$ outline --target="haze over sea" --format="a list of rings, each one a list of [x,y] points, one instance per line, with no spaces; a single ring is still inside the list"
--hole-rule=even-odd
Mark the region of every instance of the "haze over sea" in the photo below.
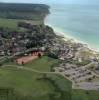
[[[67,4],[69,5],[63,4],[59,4],[53,5],[53,4],[49,6],[51,7],[50,10],[51,14],[46,18],[45,22],[50,25],[57,31],[61,33],[61,32],[70,37],[79,41],[81,41],[88,44],[90,47],[94,48],[99,49],[99,6],[97,5],[98,6],[90,5],[77,5],[69,4],[71,5]]]

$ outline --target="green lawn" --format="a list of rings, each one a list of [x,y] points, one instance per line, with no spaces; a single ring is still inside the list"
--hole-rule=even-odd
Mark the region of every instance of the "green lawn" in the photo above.
[[[57,65],[59,62],[59,60],[55,59],[45,56],[42,56],[44,57],[34,60],[31,62],[25,65],[27,67],[28,67],[41,71],[45,72],[43,71],[50,71],[50,70],[53,65],[56,66],[57,66]]]

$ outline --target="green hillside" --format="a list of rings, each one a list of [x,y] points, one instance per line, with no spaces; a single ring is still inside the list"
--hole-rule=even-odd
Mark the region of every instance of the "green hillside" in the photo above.
[[[0,16],[1,18],[16,19],[22,19],[33,20],[37,20],[42,19],[42,21],[49,12],[49,6],[42,4],[20,4],[14,3],[16,4],[12,3],[0,3]]]

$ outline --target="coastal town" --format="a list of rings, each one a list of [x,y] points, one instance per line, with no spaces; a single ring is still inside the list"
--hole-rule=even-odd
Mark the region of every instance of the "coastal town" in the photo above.
[[[75,42],[75,40],[69,38],[65,38],[65,36],[61,35],[61,33],[57,34],[57,33],[54,29],[54,28],[49,25],[45,24],[44,20],[46,16],[50,13],[49,8],[49,6],[44,4],[26,4],[0,3],[0,100],[86,100],[99,100],[99,52],[95,51],[87,46],[89,45],[78,42]]]
[[[21,28],[25,29],[25,32],[21,32],[6,30],[1,28],[0,31],[0,53],[1,64],[2,66],[2,61],[4,61],[9,58],[15,59],[20,57],[20,55],[24,55],[24,56],[34,52],[42,52],[46,54],[51,57],[55,58],[60,59],[61,62],[59,66],[54,67],[54,71],[57,72],[61,73],[63,75],[73,83],[73,88],[88,89],[98,90],[99,89],[99,85],[97,85],[99,80],[99,76],[98,72],[99,66],[99,59],[98,52],[96,52],[88,48],[87,45],[79,43],[77,43],[70,39],[64,40],[64,38],[56,35],[51,27],[47,26],[42,25],[44,24],[40,24],[32,25],[31,23],[23,22],[19,22],[18,25],[19,28]],[[20,64],[25,62],[21,58]],[[31,60],[33,60],[33,57],[30,57]],[[27,62],[28,60],[25,61]],[[92,85],[87,85],[90,84]],[[25,57],[24,59],[26,59]],[[10,32],[7,32],[8,31]]]
[[[99,90],[99,73],[98,75],[99,69],[98,71],[99,67],[99,59],[98,52],[94,51],[89,48],[88,47],[87,45],[79,43],[77,43],[72,40],[69,40],[59,43],[54,44],[53,48],[52,48],[55,54],[56,53],[58,49],[58,57],[61,61],[62,59],[62,63],[58,66],[54,68],[55,72],[58,72],[62,74],[63,75],[73,83],[72,88],[80,89],[91,90]]]

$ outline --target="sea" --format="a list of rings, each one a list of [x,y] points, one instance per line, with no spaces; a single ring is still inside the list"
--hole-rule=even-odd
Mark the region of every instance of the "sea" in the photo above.
[[[51,4],[50,7],[50,14],[46,17],[45,22],[46,24],[52,26],[50,27],[54,27],[52,28],[61,35],[61,34],[75,40],[83,42],[85,44],[89,44],[87,45],[94,49],[98,50],[99,48],[99,6],[91,5],[74,5],[58,4]]]

